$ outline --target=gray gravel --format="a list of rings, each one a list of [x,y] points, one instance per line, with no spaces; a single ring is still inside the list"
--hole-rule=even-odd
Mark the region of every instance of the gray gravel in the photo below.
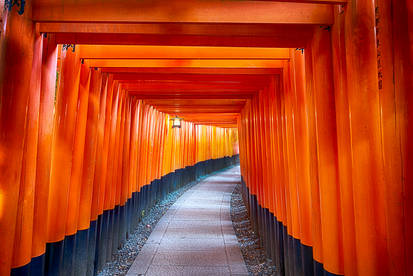
[[[134,232],[130,235],[124,245],[112,257],[112,261],[105,264],[104,268],[98,273],[98,276],[126,275],[130,267],[150,235],[159,220],[167,211],[171,205],[173,205],[178,198],[189,189],[198,183],[201,179],[197,180],[199,181],[192,182],[177,190],[171,193],[162,201],[156,204],[144,217]]]
[[[279,274],[271,259],[267,258],[265,253],[265,249],[261,247],[259,238],[253,230],[251,223],[248,216],[247,209],[242,198],[240,185],[238,184],[234,189],[231,199],[231,218],[233,222],[233,226],[246,264],[250,275],[279,275]]]

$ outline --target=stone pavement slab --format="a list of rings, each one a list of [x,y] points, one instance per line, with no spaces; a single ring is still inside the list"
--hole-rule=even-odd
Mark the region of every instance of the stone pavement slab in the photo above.
[[[231,194],[235,186],[240,180],[239,167],[233,167],[227,170],[204,179],[179,198],[158,223],[128,272],[127,276],[142,275],[249,275],[240,250],[238,242],[233,229],[230,214],[230,202]]]

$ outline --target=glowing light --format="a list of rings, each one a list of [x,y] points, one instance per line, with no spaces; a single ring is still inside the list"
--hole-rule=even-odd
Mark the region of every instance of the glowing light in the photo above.
[[[172,128],[181,128],[181,122],[182,118],[179,118],[177,115],[176,117],[171,119],[172,121]]]

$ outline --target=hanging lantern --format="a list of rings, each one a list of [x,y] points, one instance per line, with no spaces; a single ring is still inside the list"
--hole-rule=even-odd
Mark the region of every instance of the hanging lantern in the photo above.
[[[174,116],[176,117],[171,119],[172,121],[172,128],[181,128],[181,124],[182,118],[179,118],[178,116]]]

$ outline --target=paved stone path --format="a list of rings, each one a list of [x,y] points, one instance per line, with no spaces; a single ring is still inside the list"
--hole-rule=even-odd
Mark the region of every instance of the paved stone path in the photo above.
[[[233,167],[225,171],[206,178],[182,195],[160,220],[132,265],[127,275],[209,275],[249,275],[241,253],[237,239],[234,232],[230,215],[230,204],[231,194],[235,186],[240,180],[239,167]]]

